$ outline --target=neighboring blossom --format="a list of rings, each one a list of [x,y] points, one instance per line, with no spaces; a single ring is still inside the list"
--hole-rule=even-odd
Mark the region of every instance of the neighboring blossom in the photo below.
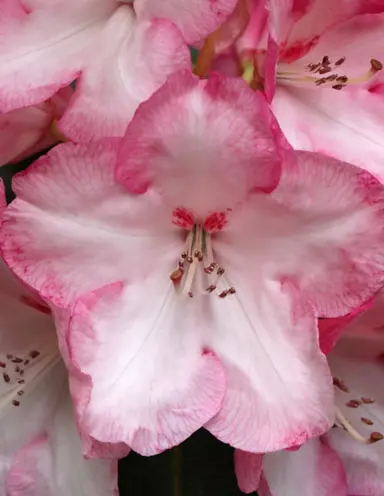
[[[0,269],[0,473],[0,494],[10,496],[91,496],[117,496],[117,461],[84,460],[81,451],[81,443],[76,428],[68,385],[67,373],[59,353],[53,320],[46,305],[20,285],[5,266],[1,264]]]
[[[111,451],[126,445],[143,454],[154,454],[179,443],[203,425],[221,440],[246,451],[265,452],[298,445],[329,430],[334,421],[333,386],[327,363],[318,346],[317,316],[337,317],[353,310],[371,297],[384,282],[383,188],[371,175],[348,164],[316,154],[280,149],[281,135],[262,94],[252,91],[243,80],[215,76],[203,81],[185,72],[171,76],[165,85],[137,110],[123,140],[111,139],[85,145],[61,144],[14,179],[13,188],[18,198],[6,209],[2,231],[2,248],[5,261],[26,284],[38,291],[58,315],[61,349],[68,358],[71,388],[81,429],[97,441],[108,444]],[[99,455],[97,443],[87,453],[92,456]]]
[[[286,1],[271,0],[266,2],[266,8],[256,10],[247,30],[237,44],[243,63],[250,60],[250,54],[255,54],[256,67],[255,76],[257,82],[263,84],[265,91],[272,103],[272,109],[288,140],[294,148],[320,152],[363,167],[383,181],[384,177],[384,149],[382,135],[384,124],[384,77],[382,69],[384,61],[384,4],[382,0],[343,1],[323,0]]]
[[[384,322],[383,308],[381,305],[381,326],[377,326],[380,306],[375,306],[348,326],[345,334],[328,357],[331,370],[334,377],[337,419],[336,424],[325,436],[310,441],[295,451],[281,451],[263,456],[237,451],[235,455],[235,465],[239,486],[243,492],[248,493],[257,489],[260,496],[293,496],[297,494],[305,496],[376,496],[384,494],[384,397],[382,384],[384,380],[384,334],[382,326]],[[378,301],[382,305],[382,295]]]
[[[51,98],[44,102],[37,105],[15,110],[5,114],[0,114],[0,166],[12,162],[16,162],[50,147],[59,142],[59,137],[56,131],[56,121],[60,119],[66,108],[67,104],[73,93],[72,89],[68,87],[62,89]]]
[[[165,81],[167,76],[174,71],[190,67],[189,51],[186,42],[196,42],[217,28],[231,13],[236,4],[235,0],[165,0],[136,0],[133,4],[114,0],[26,0],[22,2],[11,0],[0,0],[0,113],[42,102],[80,76],[74,99],[60,126],[61,131],[73,141],[86,141],[106,136],[121,136],[139,103],[147,98]]]

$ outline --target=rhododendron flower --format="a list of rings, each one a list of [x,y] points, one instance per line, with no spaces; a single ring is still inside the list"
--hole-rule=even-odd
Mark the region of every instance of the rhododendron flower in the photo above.
[[[15,110],[5,114],[0,114],[0,165],[4,165],[12,161],[16,162],[47,148],[58,142],[58,136],[55,132],[55,123],[62,115],[73,92],[71,88],[67,87],[62,89],[50,99],[40,104],[33,106]]]
[[[383,283],[383,187],[366,172],[344,163],[315,154],[279,149],[279,131],[261,94],[253,92],[244,81],[216,76],[203,81],[185,72],[170,77],[165,85],[138,109],[122,141],[114,139],[78,146],[69,143],[57,146],[14,180],[15,201],[6,209],[2,230],[2,252],[7,263],[24,282],[36,290],[55,310],[60,309],[59,333],[70,364],[71,387],[81,428],[98,442],[124,444],[143,454],[153,454],[179,443],[204,424],[218,439],[244,450],[262,452],[297,445],[328,430],[334,420],[332,383],[325,358],[318,347],[317,316],[342,316],[369,298]]]
[[[247,494],[257,489],[260,496],[288,496],[298,494],[305,496],[347,496],[351,495],[376,496],[384,492],[384,398],[382,385],[384,378],[384,334],[382,328],[376,326],[380,307],[376,306],[347,327],[346,333],[328,357],[334,380],[337,417],[336,426],[323,437],[311,440],[297,450],[272,453],[264,456],[238,451],[235,455],[235,466],[240,489]],[[383,307],[381,305],[381,323],[384,323]]]
[[[95,495],[104,496],[115,496],[117,489],[117,462],[96,460],[84,460],[81,451],[81,443],[76,430],[68,387],[66,370],[57,348],[54,324],[48,308],[33,295],[26,290],[12,277],[7,268],[0,265],[0,437],[1,453],[0,476],[0,494],[10,496],[66,496],[70,495],[83,496]]]
[[[384,149],[381,136],[384,123],[384,97],[380,89],[383,76],[384,12],[384,3],[375,1],[345,1],[321,0],[297,2],[282,2],[270,0],[263,11],[257,10],[243,38],[238,43],[243,61],[249,60],[250,52],[256,52],[256,82],[263,83],[266,93],[272,101],[272,108],[283,131],[294,148],[321,152],[365,168],[380,179],[384,180]],[[270,38],[267,44],[265,35],[266,25]]]
[[[182,35],[187,42],[194,42],[210,33],[230,14],[236,4],[235,0],[166,0],[136,0],[133,5],[115,0],[50,0],[44,1],[26,0],[22,2],[11,0],[0,0],[0,112],[7,112],[13,109],[42,102],[81,75],[74,99],[61,125],[62,132],[71,139],[78,141],[94,139],[104,136],[121,136],[138,104],[149,97],[165,80],[167,75],[177,70],[190,67],[189,52]]]

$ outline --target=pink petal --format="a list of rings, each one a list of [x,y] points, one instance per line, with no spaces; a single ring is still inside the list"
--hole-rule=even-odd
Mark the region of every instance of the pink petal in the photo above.
[[[290,496],[298,494],[301,496],[348,496],[349,492],[347,487],[345,474],[342,464],[337,455],[331,448],[324,444],[318,439],[313,439],[305,444],[298,451],[282,451],[265,455],[263,462],[263,473],[268,485],[271,496]]]
[[[117,489],[117,463],[101,460],[85,460],[81,454],[81,444],[76,430],[69,395],[63,397],[53,421],[46,432],[33,440],[21,449],[13,460],[7,479],[7,496],[14,496],[74,496],[115,496]]]
[[[383,283],[383,245],[382,214],[383,188],[374,178],[367,173],[348,164],[316,154],[305,152],[286,152],[285,168],[279,185],[273,195],[280,204],[289,209],[288,217],[277,220],[281,236],[284,228],[286,233],[286,246],[280,238],[281,248],[275,252],[275,256],[284,252],[283,261],[279,262],[279,271],[295,277],[304,293],[315,306],[320,315],[334,317],[344,315],[357,308],[374,295]],[[268,244],[268,249],[272,251],[272,246]]]
[[[268,120],[270,113],[262,96],[252,91],[243,80],[212,75],[209,80],[201,80],[184,71],[171,76],[163,87],[138,109],[126,132],[118,159],[117,178],[127,189],[136,193],[146,191],[150,184],[162,192],[165,201],[174,208],[181,206],[191,210],[204,221],[209,212],[225,210],[243,200],[250,189],[256,188],[269,191],[276,187],[280,172],[280,161]]]
[[[190,44],[203,39],[217,29],[227,18],[235,8],[237,0],[192,0],[168,0],[164,3],[157,0],[135,0],[134,7],[140,19],[161,18],[170,20],[177,25],[183,34],[186,41]]]
[[[382,360],[384,349],[384,337],[382,333],[367,332],[367,335],[350,333],[346,335],[338,344],[330,355],[329,358],[332,374],[344,383],[343,389],[336,388],[336,401],[338,406],[355,430],[368,439],[373,432],[384,433],[384,396],[382,387],[384,376],[384,368]],[[364,444],[354,439],[341,429],[332,429],[327,436],[327,440],[342,460],[347,476],[349,494],[375,496],[381,494],[384,490],[384,442],[380,441],[373,444]]]
[[[100,29],[117,6],[115,0],[89,0],[85,2],[74,0],[58,0],[51,2],[28,1],[25,6],[12,0],[2,0],[0,4],[0,77],[2,82],[0,92],[0,112],[6,112],[16,108],[42,102],[57,92],[59,88],[68,85],[77,77],[93,53],[93,42]]]
[[[228,378],[227,390],[221,410],[206,426],[218,439],[242,450],[259,453],[281,449],[303,443],[311,437],[327,431],[332,424],[334,415],[331,379],[325,358],[318,348],[315,317],[310,306],[304,303],[296,289],[287,281],[282,284],[270,280],[257,282],[255,273],[241,279],[233,265],[225,264],[237,293],[225,299],[215,298],[211,300],[211,315],[205,314],[206,339],[212,342],[211,347],[225,367]]]
[[[241,491],[247,494],[257,491],[259,486],[262,466],[263,459],[263,455],[246,452],[239,450],[235,450],[234,459],[235,465],[235,469],[238,485]]]
[[[179,444],[209,420],[220,408],[225,389],[225,376],[221,365],[212,353],[204,349],[196,308],[191,299],[177,299],[173,294],[173,285],[169,279],[170,267],[165,267],[162,271],[137,283],[124,287],[118,284],[108,286],[84,297],[77,304],[68,337],[71,358],[81,377],[71,388],[80,413],[81,427],[97,440],[109,443],[123,442],[143,455],[152,455]],[[116,353],[116,349],[125,349],[124,353]]]
[[[276,93],[272,106],[279,123],[292,146],[298,149],[317,151],[354,164],[367,170],[381,180],[384,180],[384,147],[381,137],[384,124],[384,99],[382,95],[362,89],[355,89],[351,91],[336,91],[332,89],[311,89],[285,88],[279,87]]]
[[[151,22],[136,23],[133,12],[127,5],[118,9],[106,25],[94,48],[98,56],[90,60],[86,71],[80,79],[75,98],[60,124],[60,129],[66,136],[75,141],[87,141],[103,137],[122,136],[138,105],[149,97],[159,87],[163,84],[169,74],[181,69],[188,69],[191,65],[189,51],[176,27],[167,21],[158,19]]]
[[[182,241],[173,231],[170,211],[165,211],[158,196],[150,194],[134,198],[114,181],[114,168],[119,140],[108,140],[83,146],[68,143],[55,148],[14,179],[13,186],[17,199],[6,209],[2,229],[4,258],[15,273],[28,285],[41,293],[44,298],[58,306],[67,306],[76,296],[127,276],[141,277],[158,264],[159,253],[164,253],[165,260],[172,259],[175,263],[182,250]]]
[[[42,137],[50,124],[51,120],[49,113],[37,107],[29,107],[13,111],[7,114],[0,114],[0,165],[4,165],[11,161],[36,144]]]
[[[384,63],[383,54],[381,48],[384,42],[384,13],[382,14],[362,15],[354,17],[345,22],[339,23],[324,32],[315,44],[295,62],[287,64],[280,63],[278,69],[278,77],[282,77],[282,82],[287,84],[292,83],[296,85],[306,86],[310,84],[308,78],[312,79],[312,87],[320,92],[326,85],[316,86],[315,81],[323,77],[328,77],[334,74],[340,77],[347,76],[348,80],[348,85],[367,82],[376,73],[378,69],[371,69],[371,60],[375,59]],[[309,71],[307,65],[321,63],[325,56],[328,57],[330,71],[324,74]],[[341,82],[337,80],[327,85],[331,86]],[[293,77],[296,71],[296,80],[288,79]],[[280,59],[284,60],[284,54],[280,54]],[[341,65],[335,64],[342,60]],[[305,80],[298,77],[305,76]],[[289,73],[284,76],[284,71]],[[279,75],[283,71],[282,76]]]

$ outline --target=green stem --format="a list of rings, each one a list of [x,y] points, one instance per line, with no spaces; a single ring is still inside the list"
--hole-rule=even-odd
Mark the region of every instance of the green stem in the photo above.
[[[173,454],[173,490],[173,496],[182,496],[181,483],[181,446],[177,446],[172,450]]]

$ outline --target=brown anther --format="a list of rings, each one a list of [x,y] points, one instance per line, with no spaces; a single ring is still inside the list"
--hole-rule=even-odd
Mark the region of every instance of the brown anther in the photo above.
[[[32,359],[37,358],[40,354],[40,352],[35,350],[34,350],[30,352],[29,355]]]
[[[383,439],[384,437],[380,432],[372,432],[370,436],[370,439],[371,443],[374,443],[379,441]]]
[[[218,264],[216,262],[212,262],[209,267],[213,270],[218,267]]]
[[[336,81],[339,82],[344,83],[348,82],[348,77],[346,76],[340,76],[336,78]]]
[[[309,64],[308,67],[309,71],[312,72],[320,68],[321,66],[321,64],[319,63],[315,64],[311,63],[313,64]]]
[[[17,381],[19,385],[20,384],[24,384],[25,382],[26,381],[22,379]]]
[[[218,275],[220,276],[224,274],[225,270],[224,268],[220,267],[217,269],[217,275]]]
[[[12,362],[15,363],[22,363],[23,361],[24,360],[18,357],[16,357],[12,359]]]
[[[29,364],[29,360],[27,359],[25,360],[24,361],[24,365],[28,365]]]
[[[21,396],[25,393],[23,392],[25,391],[22,390],[18,391],[17,395],[18,394],[20,396]]]
[[[206,287],[206,292],[211,293],[216,289],[216,285],[213,284],[211,285],[207,288]]]
[[[201,262],[205,259],[204,258],[202,254],[200,253],[198,257],[198,261]]]
[[[3,378],[6,383],[9,383],[10,381],[10,377],[7,373],[3,373]]]
[[[327,82],[331,82],[337,79],[338,77],[338,75],[337,74],[333,74],[329,76],[328,76],[325,78]]]
[[[184,262],[183,260],[179,260],[178,262],[178,266],[181,271],[184,267]]]
[[[322,60],[322,65],[328,65],[330,64],[330,60],[328,56],[324,56]]]
[[[19,373],[21,369],[20,368],[19,366],[15,366],[14,369],[16,373]]]
[[[336,90],[340,90],[344,88],[346,86],[343,84],[335,84],[337,85],[333,85],[332,88]]]
[[[337,387],[342,391],[346,393],[349,393],[349,389],[345,383],[341,379],[337,378],[333,378],[333,385]]]
[[[223,290],[218,296],[221,298],[225,298],[228,294],[228,290]]]
[[[25,375],[24,374],[24,370],[21,370],[19,374],[21,376]]]
[[[346,403],[347,408],[348,407],[353,408],[357,408],[362,404],[357,400],[351,400]]]
[[[346,59],[346,57],[341,57],[343,58],[338,59],[335,63],[336,66],[341,66],[339,65],[343,64]]]
[[[6,364],[4,362],[0,361],[0,366],[1,368],[5,368],[6,366]]]
[[[377,71],[379,71],[383,69],[383,64],[379,61],[376,59],[371,59],[370,61],[372,70]]]
[[[322,78],[315,80],[315,84],[318,86],[320,86],[322,84],[326,83],[326,78]]]
[[[194,253],[194,257],[197,258],[198,258],[198,257],[200,253],[199,249],[198,251],[197,249]]]
[[[191,290],[189,293],[188,291],[188,296],[191,298],[195,297],[194,296],[194,294]]]
[[[13,355],[11,354],[7,354],[6,357],[7,359],[11,360],[13,357]]]
[[[362,416],[361,421],[367,425],[373,425],[373,421],[367,418],[363,417]]]
[[[212,266],[207,266],[209,267],[204,267],[204,272],[207,274],[212,274],[212,273],[214,269],[212,268],[210,267]]]
[[[236,289],[234,287],[230,287],[228,290],[229,295],[230,294],[234,294],[236,293]]]
[[[17,406],[21,405],[20,404],[20,402],[16,400],[13,400],[12,403],[12,405]]]
[[[372,404],[376,401],[372,399],[370,399],[372,398],[362,397],[361,400],[364,404]]]
[[[190,256],[187,257],[187,262],[191,264],[192,262],[193,264],[193,258]]]
[[[170,279],[175,283],[179,283],[183,276],[183,271],[179,268],[172,272],[171,276],[170,274]]]
[[[327,66],[324,66],[320,69],[319,69],[318,73],[321,74],[325,74],[332,71],[332,69],[331,68]]]
[[[182,252],[181,257],[181,258],[185,259],[187,257],[187,253],[186,252]]]

